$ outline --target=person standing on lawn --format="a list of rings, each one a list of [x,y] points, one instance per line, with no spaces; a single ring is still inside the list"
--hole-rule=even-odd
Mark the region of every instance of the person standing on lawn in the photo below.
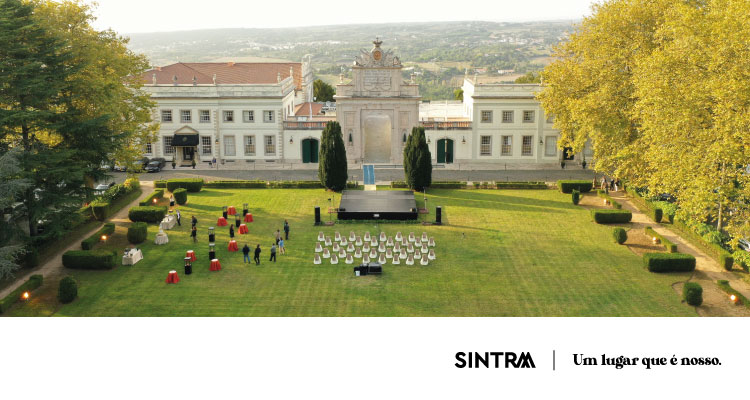
[[[281,238],[280,232],[281,231],[277,229],[276,233],[275,234],[275,243],[277,246]]]
[[[230,239],[233,239],[234,237],[234,225],[231,225],[230,223],[229,229],[229,233]]]
[[[272,244],[270,252],[272,252],[271,253],[269,261],[277,262],[276,261],[276,245],[274,244]]]
[[[289,234],[290,228],[289,224],[287,220],[285,220],[284,223],[284,227],[283,227],[285,234],[285,240],[289,240]]]
[[[193,239],[194,243],[197,242],[197,228],[194,224],[191,229],[191,236]]]
[[[282,238],[279,242],[279,253],[281,254],[285,254],[285,240],[283,239]]]
[[[250,249],[248,245],[246,244],[245,244],[242,250],[244,256],[243,258],[243,262],[245,263],[249,263],[250,261],[249,252],[250,254]]]
[[[194,215],[192,216],[191,217],[192,227],[195,228],[196,226],[198,221],[196,217]]]
[[[170,207],[174,207],[175,205],[175,199],[173,195],[170,195],[170,200],[169,198],[170,203]]]
[[[260,264],[260,259],[261,249],[259,244],[257,244],[257,246],[254,252],[254,260],[257,266],[258,265]]]
[[[181,226],[181,215],[179,209],[177,209],[176,212],[176,219],[178,226]]]

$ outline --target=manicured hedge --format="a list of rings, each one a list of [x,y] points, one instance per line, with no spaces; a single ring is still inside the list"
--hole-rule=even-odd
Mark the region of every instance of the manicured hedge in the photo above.
[[[31,292],[41,286],[43,282],[43,275],[35,274],[30,276],[28,280],[7,296],[0,301],[0,314],[1,314],[8,310],[15,303],[20,300],[22,294],[27,291]]]
[[[612,232],[613,238],[615,242],[619,244],[623,244],[627,239],[627,233],[625,229],[621,227],[615,227]]]
[[[155,181],[154,182],[154,187],[157,188],[167,188],[167,181],[165,180],[157,180]]]
[[[546,189],[548,188],[545,182],[504,182],[496,181],[495,184],[497,189]]]
[[[653,220],[658,223],[660,223],[663,217],[663,212],[662,208],[658,204],[647,199],[640,194],[637,189],[629,185],[625,185],[625,189],[627,193],[631,195],[634,199],[641,202],[645,207],[644,213],[645,213]],[[670,223],[673,221],[674,215],[672,215],[672,219],[670,219]]]
[[[592,216],[595,222],[602,224],[613,223],[626,223],[631,221],[632,217],[632,213],[628,210],[606,209],[596,209],[591,211]]]
[[[467,184],[466,182],[456,181],[447,181],[435,182],[433,181],[430,186],[430,188],[454,189],[461,189],[466,188]]]
[[[127,234],[128,241],[133,244],[138,244],[144,242],[147,238],[147,224],[144,222],[133,222],[128,229]]]
[[[719,255],[719,260],[720,264],[725,270],[730,271],[731,271],[734,263],[734,260],[733,255],[726,251],[722,251]]]
[[[580,191],[574,189],[571,194],[571,198],[572,202],[574,205],[578,205],[579,204],[581,195],[580,196]]]
[[[140,202],[139,203],[140,206],[150,206],[154,204],[153,200],[155,199],[159,199],[163,198],[164,193],[164,189],[156,189],[153,193]]]
[[[390,186],[392,187],[390,188],[408,188],[408,186],[406,182],[404,181],[392,181]]]
[[[96,220],[102,221],[106,220],[109,215],[109,209],[110,203],[102,201],[96,201],[91,203],[91,208],[94,216]]]
[[[208,188],[267,188],[267,182],[262,180],[218,180],[216,181],[211,181],[204,183],[204,186]]]
[[[655,237],[659,239],[661,243],[666,249],[670,253],[677,253],[677,245],[673,243],[655,231],[650,227],[645,227],[645,234],[651,238]]]
[[[83,250],[91,250],[100,240],[102,235],[111,235],[115,230],[115,225],[112,223],[106,223],[101,229],[91,236],[81,242],[81,246]]]
[[[298,188],[302,189],[309,188],[324,188],[323,184],[319,181],[271,181],[267,183],[269,188]]]
[[[703,300],[702,295],[703,290],[700,284],[693,282],[686,282],[683,287],[682,294],[683,294],[683,298],[689,305],[696,306],[700,306]]]
[[[117,252],[105,250],[93,250],[89,251],[71,250],[63,254],[62,258],[63,266],[67,268],[76,269],[98,270],[111,269],[116,265]]]
[[[358,189],[359,187],[359,183],[355,181],[349,181],[351,182],[347,182],[347,189]]]
[[[188,178],[184,179],[171,179],[167,181],[167,189],[171,192],[178,188],[185,188],[189,192],[200,192],[204,184],[203,179],[197,178]]]
[[[187,190],[183,188],[177,188],[173,193],[175,200],[177,204],[182,205],[186,204],[188,199]]]
[[[574,189],[578,190],[583,193],[588,192],[592,190],[593,185],[592,181],[588,180],[560,180],[556,182],[560,192],[570,194]]]
[[[60,280],[58,290],[58,298],[61,303],[66,304],[72,302],[77,296],[78,292],[77,287],[77,282],[71,276],[67,276]]]
[[[622,205],[618,202],[613,199],[608,193],[602,190],[596,190],[598,197],[602,198],[606,200],[611,204],[614,209],[622,209]]]
[[[692,255],[680,253],[647,253],[643,255],[643,262],[650,272],[689,272],[694,270],[696,265],[696,259]]]
[[[732,288],[727,280],[718,280],[717,283],[720,289],[728,294],[736,296],[738,303],[743,304],[747,307],[750,307],[750,301],[746,297],[736,290]]]
[[[163,219],[167,212],[167,206],[140,206],[138,207],[134,207],[129,210],[128,216],[131,221],[136,222],[159,223]]]

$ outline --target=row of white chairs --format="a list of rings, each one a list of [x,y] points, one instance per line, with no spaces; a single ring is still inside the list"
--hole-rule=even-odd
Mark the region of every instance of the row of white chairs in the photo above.
[[[416,259],[422,265],[428,265],[430,260],[435,260],[434,251],[430,254],[424,254],[420,257],[415,258],[411,254],[404,258],[398,257],[391,258],[391,265],[399,265],[403,259],[405,265],[414,265]],[[354,257],[350,254],[346,254],[346,257],[342,257],[346,264],[354,264]],[[377,258],[377,262],[383,265],[387,264],[388,260],[383,253]],[[331,255],[329,259],[331,264],[335,265],[339,263],[339,257],[336,255]],[[313,263],[316,265],[322,264],[322,259],[319,254],[315,254]],[[362,258],[362,263],[367,263],[371,262],[371,259],[368,255],[364,255]],[[372,260],[376,260],[373,257]]]

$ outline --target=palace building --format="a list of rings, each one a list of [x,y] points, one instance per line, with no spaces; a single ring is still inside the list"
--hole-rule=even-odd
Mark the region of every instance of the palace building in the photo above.
[[[297,63],[179,63],[153,69],[143,74],[144,89],[150,92],[157,105],[154,117],[160,124],[158,141],[145,145],[145,156],[172,159],[182,166],[214,160],[240,167],[253,163],[317,164],[320,137],[326,122],[335,119],[340,123],[349,162],[354,168],[360,164],[401,165],[406,138],[415,126],[424,126],[434,163],[450,168],[465,165],[504,165],[525,164],[532,168],[558,168],[561,159],[578,161],[592,157],[589,147],[581,154],[571,154],[557,149],[558,132],[535,98],[540,86],[536,84],[488,84],[467,75],[463,83],[464,100],[423,102],[413,79],[404,79],[401,60],[392,51],[383,49],[381,40],[375,40],[371,51],[361,50],[352,64],[352,80],[346,83],[342,74],[336,89],[335,104],[314,103],[313,94],[313,75],[309,56]]]

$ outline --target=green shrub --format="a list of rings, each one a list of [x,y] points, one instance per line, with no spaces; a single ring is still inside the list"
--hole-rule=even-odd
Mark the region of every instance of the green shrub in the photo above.
[[[324,188],[323,184],[319,181],[271,181],[267,183],[269,188]]]
[[[735,262],[738,265],[746,272],[750,272],[750,252],[740,250],[732,254]]]
[[[644,230],[646,235],[650,237],[655,237],[660,240],[661,243],[669,253],[677,253],[677,245],[675,244],[658,233],[650,227],[646,227]]]
[[[138,207],[134,207],[129,210],[128,216],[131,221],[136,222],[159,223],[163,219],[167,212],[167,206],[140,206]]]
[[[133,222],[128,229],[127,234],[128,241],[133,244],[138,244],[144,242],[147,238],[147,224],[144,222]]]
[[[67,276],[60,280],[58,290],[58,298],[61,303],[66,304],[70,303],[76,298],[78,293],[77,283],[71,276]]]
[[[112,223],[105,223],[103,227],[98,231],[94,234],[81,242],[81,246],[83,250],[91,250],[101,239],[102,235],[111,235],[115,230],[115,225]]]
[[[622,209],[622,205],[618,202],[613,199],[606,191],[600,190],[596,190],[598,197],[605,199],[611,204],[614,209]]]
[[[187,178],[185,179],[171,179],[167,181],[167,189],[171,192],[178,188],[185,188],[189,192],[199,192],[202,188],[204,183],[203,179],[197,178]]]
[[[164,189],[156,189],[153,193],[140,202],[139,203],[140,206],[150,206],[156,203],[152,200],[156,199],[157,200],[163,198],[164,193]]]
[[[504,182],[496,181],[495,185],[497,189],[546,189],[548,188],[545,182]]]
[[[112,269],[116,264],[117,252],[105,250],[93,250],[89,251],[75,250],[71,250],[63,254],[62,258],[63,266],[67,268],[76,269],[100,270],[107,269]]]
[[[125,186],[131,191],[132,191],[136,190],[140,188],[140,182],[138,178],[127,178],[124,183]]]
[[[621,227],[615,227],[612,232],[613,238],[615,242],[619,244],[623,244],[627,239],[627,233],[625,229]]]
[[[572,202],[574,205],[578,205],[580,201],[580,193],[577,189],[573,189],[575,190],[572,190],[571,195]]]
[[[175,200],[177,204],[182,205],[186,204],[188,199],[187,190],[183,188],[177,188],[173,193]]]
[[[586,180],[560,180],[556,182],[560,191],[567,194],[571,193],[574,189],[578,190],[582,193],[588,192],[592,190],[593,185],[592,181]]]
[[[733,255],[726,251],[722,251],[719,255],[719,262],[722,267],[727,271],[731,271],[733,267],[734,261]]]
[[[693,282],[686,282],[683,287],[682,294],[683,294],[683,298],[689,305],[696,306],[700,306],[703,300],[702,295],[703,290],[700,284]]]
[[[651,218],[657,223],[660,223],[663,217],[663,210],[660,208],[653,207],[655,208],[649,208],[650,212],[648,213]]]
[[[167,188],[167,181],[165,180],[157,180],[155,181],[154,182],[154,187],[157,188]]]
[[[355,181],[351,181],[347,183],[347,189],[358,189],[359,187],[359,183]]]
[[[694,270],[696,265],[696,259],[692,255],[680,253],[647,253],[643,255],[643,262],[650,272],[689,272]]]
[[[0,314],[1,314],[8,310],[15,303],[20,300],[22,294],[27,291],[31,292],[39,287],[43,284],[43,275],[35,274],[30,276],[30,278],[7,296],[0,301]]]
[[[16,258],[16,262],[24,268],[33,268],[39,265],[39,253],[35,246],[29,245],[24,248],[25,252]]]
[[[392,187],[390,188],[406,188],[408,187],[406,182],[404,181],[392,181],[390,186]]]
[[[750,301],[742,294],[733,288],[731,286],[727,280],[717,280],[717,284],[721,290],[731,295],[735,295],[739,304],[743,304],[747,307],[750,307]]]
[[[467,183],[466,182],[454,181],[443,181],[441,182],[432,182],[430,186],[428,187],[432,188],[453,189],[462,189],[466,187]]]
[[[591,211],[594,221],[600,224],[615,223],[626,223],[631,221],[632,217],[632,213],[628,210],[606,209],[596,209]]]
[[[218,180],[204,183],[204,186],[210,188],[267,188],[267,182],[260,180]]]
[[[109,209],[110,203],[103,201],[95,201],[91,203],[91,208],[94,216],[96,220],[102,221],[106,220],[109,215]]]

